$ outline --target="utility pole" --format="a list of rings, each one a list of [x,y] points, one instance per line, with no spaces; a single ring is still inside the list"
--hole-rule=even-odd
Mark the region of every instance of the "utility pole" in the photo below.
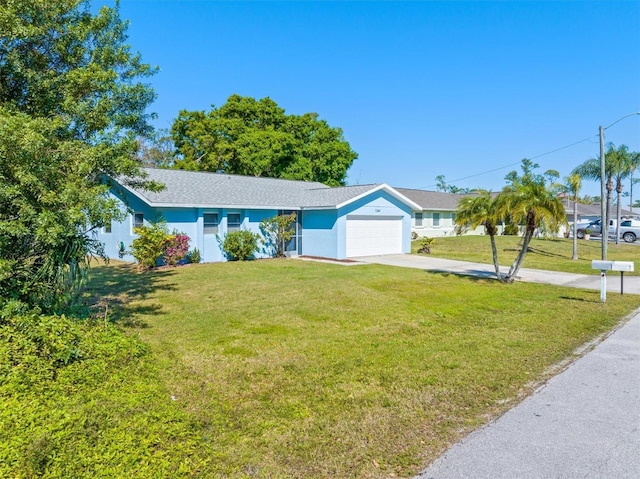
[[[607,260],[608,221],[605,200],[606,196],[606,181],[605,160],[604,137],[604,126],[599,126],[600,150],[601,185],[601,236],[602,240],[601,253],[601,260]]]

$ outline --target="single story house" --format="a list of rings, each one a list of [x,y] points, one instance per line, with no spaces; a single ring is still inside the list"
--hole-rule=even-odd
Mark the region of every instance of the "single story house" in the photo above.
[[[419,205],[421,207],[412,212],[412,219],[411,230],[418,236],[436,237],[451,236],[456,235],[455,214],[460,200],[471,194],[459,194],[421,190],[417,189],[396,188],[397,191]],[[473,230],[466,231],[465,234],[484,234],[484,228],[482,226]]]
[[[593,203],[589,204],[577,203],[577,212],[578,222],[593,221],[601,218],[601,203]],[[572,224],[573,221],[573,214],[574,202],[565,197],[563,202],[567,216],[567,221]],[[632,210],[621,208],[621,217],[630,218],[638,216]],[[617,206],[612,205],[610,212],[611,218],[615,219]]]
[[[170,231],[176,230],[189,236],[191,248],[199,248],[203,262],[226,261],[220,240],[229,232],[244,229],[259,233],[261,221],[279,214],[296,213],[295,235],[287,247],[287,254],[294,256],[301,255],[341,259],[369,255],[410,253],[412,211],[420,209],[419,205],[397,190],[385,184],[330,187],[320,183],[192,171],[146,168],[147,179],[163,183],[166,187],[157,193],[127,186],[124,181],[114,183],[110,193],[130,212],[123,222],[113,222],[96,233],[97,239],[103,243],[108,257],[134,261],[128,251],[135,237],[134,227],[164,219]],[[271,254],[263,249],[255,256],[264,257]]]

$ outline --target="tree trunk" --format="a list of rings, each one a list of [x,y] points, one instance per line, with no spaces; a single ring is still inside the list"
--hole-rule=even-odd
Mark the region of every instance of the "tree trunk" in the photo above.
[[[616,220],[615,235],[616,235],[615,242],[617,246],[619,244],[620,236],[621,209],[621,196],[623,189],[622,181],[618,177],[616,188],[617,195],[616,216]],[[608,227],[607,230],[608,233]]]
[[[573,254],[572,259],[574,260],[578,260],[577,241],[577,202],[574,197],[573,212]]]
[[[492,250],[493,261],[496,273],[497,278],[500,282],[504,282],[501,274],[498,260],[498,256],[497,249],[495,241],[495,235],[491,233],[490,238]]]
[[[535,232],[536,226],[535,217],[533,213],[529,211],[527,218],[523,240],[522,248],[513,263],[504,282],[511,283],[514,281],[517,274],[522,265],[527,252],[529,243]]]

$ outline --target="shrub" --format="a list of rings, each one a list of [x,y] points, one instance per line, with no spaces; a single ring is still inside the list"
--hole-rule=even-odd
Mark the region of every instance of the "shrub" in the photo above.
[[[295,229],[296,213],[282,215],[277,215],[271,218],[262,220],[260,227],[264,237],[264,243],[267,248],[271,249],[271,254],[276,257],[283,257],[286,245],[292,238],[295,234]]]
[[[139,236],[132,241],[131,253],[142,268],[152,268],[156,266],[163,255],[164,245],[170,236],[167,230],[165,221],[159,221],[148,226],[135,227],[134,232]]]
[[[189,243],[190,239],[187,235],[174,231],[174,233],[165,240],[163,247],[163,262],[168,265],[175,266],[184,260],[185,260],[189,252]]]
[[[430,254],[431,252],[431,245],[435,244],[435,238],[423,237],[420,241],[420,248],[418,249],[418,253],[423,253]]]
[[[258,244],[261,236],[248,230],[240,230],[238,231],[231,232],[226,235],[222,244],[222,247],[228,259],[233,260],[246,260],[251,258],[258,249]]]
[[[194,246],[194,249],[190,251],[187,255],[187,262],[190,263],[196,264],[201,262],[201,256],[200,252],[197,247],[196,249]]]
[[[32,314],[0,318],[0,399],[0,477],[43,477],[59,479],[70,477],[194,477],[206,461],[196,424],[169,399],[169,394],[148,357],[147,347],[133,335],[125,334],[112,324],[92,321],[80,322],[64,316],[40,316]]]
[[[517,236],[519,233],[519,228],[517,224],[510,223],[512,224],[508,224],[505,226],[503,234],[506,235],[510,235]]]
[[[134,232],[139,236],[132,241],[131,253],[142,268],[147,269],[153,268],[159,264],[175,266],[184,262],[189,252],[189,245],[190,239],[187,235],[175,231],[169,235],[165,221],[159,221],[148,226],[142,226],[134,229]]]

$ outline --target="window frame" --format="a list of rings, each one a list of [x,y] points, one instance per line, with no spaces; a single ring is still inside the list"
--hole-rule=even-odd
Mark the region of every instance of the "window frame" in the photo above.
[[[440,221],[441,219],[440,214],[439,212],[435,212],[433,213],[432,214],[432,218],[433,226],[435,227],[439,227],[441,226]]]
[[[238,231],[241,229],[242,223],[242,214],[238,212],[230,212],[226,214],[227,218],[227,232],[231,232]],[[238,217],[238,221],[237,223],[233,222],[232,224],[230,216],[236,216]]]
[[[422,212],[416,212],[414,215],[414,219],[415,227],[418,228],[422,228],[423,226],[424,216]]]
[[[219,234],[219,213],[215,212],[204,212],[203,215],[203,234],[208,235]],[[215,217],[215,221],[207,221],[206,218],[208,216]],[[211,230],[215,229],[215,231]]]
[[[135,234],[135,229],[139,227],[144,226],[144,213],[142,212],[134,212],[132,215],[132,226],[131,228],[132,234]],[[139,223],[137,220],[140,216],[141,220]]]

